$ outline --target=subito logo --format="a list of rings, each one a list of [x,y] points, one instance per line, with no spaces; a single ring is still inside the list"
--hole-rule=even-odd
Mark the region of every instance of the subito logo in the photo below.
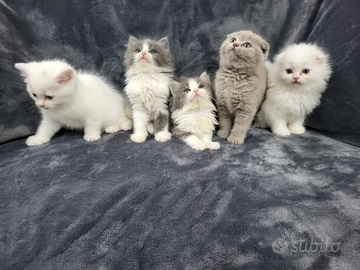
[[[289,243],[285,240],[281,238],[279,238],[274,241],[273,240],[272,246],[272,250],[273,248],[274,253],[279,254],[281,255],[286,253],[288,249],[289,245]]]

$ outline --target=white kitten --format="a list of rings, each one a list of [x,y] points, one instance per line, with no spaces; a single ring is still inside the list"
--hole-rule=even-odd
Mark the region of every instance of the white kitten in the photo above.
[[[262,128],[270,128],[273,133],[284,136],[292,134],[301,134],[305,133],[305,129],[303,125],[305,118],[314,108],[320,104],[321,95],[324,91],[331,74],[331,68],[328,59],[328,55],[315,45],[302,43],[289,46],[283,52],[276,56],[273,64],[267,63],[268,73],[268,89],[266,93],[266,98],[256,118],[254,126]]]
[[[167,105],[167,101],[170,93],[169,88],[170,81],[173,77],[173,70],[167,37],[157,41],[147,39],[138,41],[135,37],[130,37],[129,41],[128,48],[125,54],[125,64],[127,69],[126,76],[126,84],[125,91],[129,99],[132,108],[134,123],[134,132],[131,136],[131,140],[138,143],[145,142],[148,133],[155,134],[155,139],[161,142],[168,141],[171,137],[169,130],[169,114]]]
[[[205,150],[203,149],[215,150],[220,148],[220,144],[217,142],[212,142],[212,137],[215,127],[218,123],[215,116],[216,108],[212,101],[212,88],[210,80],[205,71],[199,77],[195,78],[182,78],[181,83],[174,81],[170,82],[170,89],[173,95],[170,100],[170,105],[171,117],[173,124],[172,134],[181,139],[191,147],[196,150]]]
[[[84,139],[90,141],[94,141],[99,139],[103,129],[108,133],[113,133],[119,130],[130,130],[132,127],[132,122],[126,115],[125,109],[127,101],[113,88],[104,82],[100,77],[90,74],[86,74],[76,73],[72,67],[63,61],[56,60],[54,61],[47,61],[15,64],[16,68],[21,71],[27,85],[27,90],[35,102],[37,106],[41,108],[42,117],[42,121],[35,135],[28,138],[26,142],[29,146],[39,145],[49,141],[52,136],[62,127],[73,129],[84,129]]]

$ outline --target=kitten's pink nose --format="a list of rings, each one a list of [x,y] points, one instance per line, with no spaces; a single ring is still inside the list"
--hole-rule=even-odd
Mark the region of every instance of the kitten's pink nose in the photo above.
[[[44,106],[44,104],[39,104],[39,107],[43,108]]]
[[[296,81],[299,80],[299,77],[294,77],[292,78]]]
[[[142,52],[142,54],[144,57],[147,53],[146,52]]]
[[[234,48],[240,46],[236,43],[233,43],[233,46]]]
[[[197,92],[200,90],[196,89],[194,91],[195,93],[199,93]]]

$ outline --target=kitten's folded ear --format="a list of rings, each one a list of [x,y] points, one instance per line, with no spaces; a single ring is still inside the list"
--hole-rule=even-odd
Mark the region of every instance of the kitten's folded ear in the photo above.
[[[34,66],[35,62],[30,62],[32,63],[17,63],[14,65],[16,69],[17,69],[21,72],[21,76],[25,78],[28,77],[29,74],[31,70]]]
[[[205,70],[200,76],[199,78],[201,78],[199,79],[206,83],[211,84],[211,83],[210,79],[206,72]]]
[[[181,84],[179,82],[175,81],[171,81],[170,84],[170,90],[173,95],[176,96],[176,95],[180,88]]]
[[[264,40],[263,39],[260,45],[260,47],[265,56],[265,61],[267,58],[269,53],[270,45]]]
[[[161,39],[157,42],[161,45],[166,49],[169,49],[169,44],[168,39],[169,38],[165,37]]]
[[[74,72],[73,69],[69,68],[65,70],[60,73],[57,77],[57,83],[61,84],[65,84],[69,82],[73,77],[74,76]]]
[[[318,52],[316,56],[316,62],[320,64],[321,64],[325,61],[327,60],[327,56],[321,52]]]

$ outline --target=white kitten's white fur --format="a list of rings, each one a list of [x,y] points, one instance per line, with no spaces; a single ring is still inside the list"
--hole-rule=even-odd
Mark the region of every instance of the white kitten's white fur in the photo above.
[[[113,133],[119,130],[130,130],[132,127],[132,122],[126,114],[126,108],[127,101],[114,89],[103,81],[100,77],[90,74],[80,73],[76,73],[70,65],[62,61],[56,60],[54,61],[47,61],[15,64],[16,68],[21,71],[27,85],[27,90],[35,102],[37,106],[41,108],[42,117],[42,121],[35,135],[28,138],[26,142],[29,146],[39,145],[49,141],[52,136],[62,127],[73,129],[84,129],[84,139],[90,141],[99,140],[102,130],[108,133]]]
[[[167,101],[170,93],[169,88],[170,81],[173,76],[172,69],[165,67],[159,67],[154,64],[154,59],[149,51],[149,47],[147,43],[144,43],[141,53],[139,53],[135,55],[134,64],[130,67],[126,73],[126,86],[124,89],[128,97],[132,107],[134,126],[134,132],[130,137],[132,141],[140,143],[145,141],[148,133],[153,134],[154,132],[154,125],[150,122],[154,120],[158,113],[163,113],[164,115],[168,115]],[[168,130],[169,128],[167,123],[164,129],[155,134],[155,140],[162,142],[169,140],[171,138],[171,134]],[[145,55],[141,54],[146,53]]]
[[[327,55],[317,45],[301,43],[289,46],[283,52],[276,56],[273,64],[267,63],[268,75],[268,89],[266,93],[266,98],[256,118],[254,126],[262,128],[270,128],[273,133],[283,136],[287,136],[291,134],[301,134],[305,133],[305,129],[303,125],[305,118],[314,108],[320,104],[321,95],[325,90],[331,74],[331,69]]]
[[[220,144],[217,142],[212,142],[212,137],[215,127],[218,123],[215,116],[216,109],[209,96],[206,89],[199,89],[197,81],[194,79],[189,79],[189,92],[186,96],[185,105],[181,108],[174,110],[171,115],[172,120],[176,125],[177,133],[193,133],[182,140],[195,150],[202,150],[207,149],[212,150],[216,150],[220,148]],[[209,80],[207,75],[205,72],[199,78],[205,77],[203,80]]]

